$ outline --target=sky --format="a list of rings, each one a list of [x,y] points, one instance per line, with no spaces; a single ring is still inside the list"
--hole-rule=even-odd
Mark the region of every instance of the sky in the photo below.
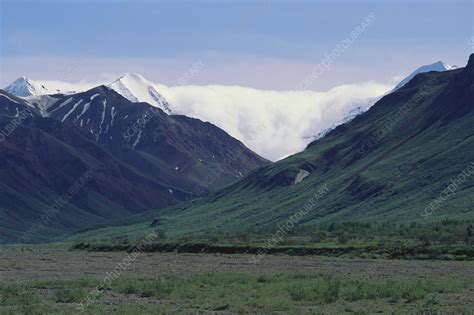
[[[387,82],[407,74],[420,65],[442,60],[449,64],[464,65],[472,48],[474,8],[472,0],[458,1],[281,1],[150,1],[66,0],[58,1],[36,0],[1,0],[0,86],[5,86],[18,77],[24,75],[33,79],[73,81],[96,81],[111,80],[125,72],[138,72],[153,81],[168,85],[175,85],[192,64],[200,60],[206,67],[188,83],[203,85],[213,84],[232,85],[274,90],[295,90],[314,68],[370,14],[376,19],[331,64],[330,70],[304,86],[308,89],[323,91],[339,85],[370,81]]]

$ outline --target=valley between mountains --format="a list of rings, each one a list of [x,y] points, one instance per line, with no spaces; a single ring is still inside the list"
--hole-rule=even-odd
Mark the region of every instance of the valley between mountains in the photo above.
[[[412,315],[474,315],[474,0],[440,1],[356,1],[122,1],[0,0],[0,315]]]
[[[0,99],[2,140],[0,153],[2,182],[0,240],[4,242],[20,241],[35,242],[58,239],[75,231],[88,230],[72,238],[77,239],[128,236],[135,238],[157,229],[176,236],[274,231],[298,212],[297,226],[313,226],[338,222],[422,222],[445,219],[472,220],[471,198],[473,183],[467,180],[456,186],[456,193],[439,207],[430,206],[452,179],[469,170],[474,159],[469,148],[472,144],[472,55],[466,68],[456,68],[440,62],[419,68],[373,105],[350,116],[316,138],[304,151],[274,163],[261,157],[214,125],[181,115],[170,115],[172,106],[140,75],[126,75],[111,83],[82,92],[43,94],[49,88],[22,77],[2,92]],[[315,194],[324,192],[315,202]],[[139,101],[145,98],[154,105]]]
[[[83,92],[19,96],[0,90],[0,242],[0,311],[9,314],[64,314],[81,312],[87,314],[242,314],[259,313],[284,314],[446,313],[467,314],[474,307],[472,277],[473,249],[474,143],[474,54],[465,67],[417,72],[409,80],[367,107],[359,108],[314,138],[304,151],[272,163],[215,125],[182,115],[169,114],[158,105],[129,99],[105,84]],[[171,105],[154,90],[155,101],[172,109]]]
[[[172,236],[243,234],[255,231],[274,233],[292,221],[291,228],[282,228],[286,234],[296,227],[306,227],[326,225],[333,223],[354,222],[380,224],[384,222],[394,224],[439,222],[445,220],[473,221],[472,200],[474,189],[472,177],[474,169],[474,89],[474,58],[472,54],[466,67],[444,72],[430,72],[416,75],[411,81],[396,91],[386,95],[367,111],[345,124],[339,126],[320,139],[313,142],[302,152],[252,171],[249,175],[226,187],[194,201],[134,216],[79,235],[75,239],[125,236],[138,237],[158,228],[162,229]]]

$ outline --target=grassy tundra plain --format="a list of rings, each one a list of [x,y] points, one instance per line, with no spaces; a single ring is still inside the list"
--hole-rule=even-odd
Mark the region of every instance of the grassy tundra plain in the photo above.
[[[0,314],[79,314],[81,302],[84,306],[83,314],[111,313],[118,314],[354,314],[392,313],[457,314],[471,314],[474,307],[474,286],[473,279],[474,261],[442,261],[369,259],[308,256],[267,255],[256,263],[252,263],[251,255],[152,253],[142,253],[105,287],[103,287],[90,303],[84,303],[110,272],[127,256],[127,252],[94,252],[70,250],[70,244],[22,246],[1,246],[0,251]]]

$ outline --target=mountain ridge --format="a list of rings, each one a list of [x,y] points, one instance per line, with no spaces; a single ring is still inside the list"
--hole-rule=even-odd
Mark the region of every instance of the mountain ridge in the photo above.
[[[391,92],[395,91],[400,88],[406,84],[418,74],[423,73],[434,71],[440,72],[453,70],[459,68],[456,66],[452,66],[447,64],[442,61],[439,61],[432,64],[425,65],[421,66],[416,69],[406,77],[399,82],[394,88]]]

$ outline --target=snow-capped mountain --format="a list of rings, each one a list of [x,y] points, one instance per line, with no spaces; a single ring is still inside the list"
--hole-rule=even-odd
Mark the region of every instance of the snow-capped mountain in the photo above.
[[[434,71],[440,72],[452,70],[457,68],[457,66],[452,66],[440,61],[437,62],[432,64],[422,66],[418,68],[409,75],[404,79],[398,83],[392,91],[392,92],[397,90],[403,86],[407,83],[414,77],[418,74],[421,73],[429,72]]]
[[[139,74],[135,73],[127,73],[111,83],[106,86],[114,90],[129,100],[133,102],[145,102],[157,107],[163,110],[168,114],[172,114],[173,112],[170,105],[164,98],[155,88],[152,83]]]
[[[29,97],[50,95],[57,94],[73,94],[78,92],[85,91],[95,86],[94,84],[86,83],[71,83],[59,81],[54,81],[42,80],[40,81],[31,79],[23,76],[17,79],[11,84],[7,87],[2,89],[9,93],[19,97]]]
[[[153,83],[149,81],[139,74],[135,73],[128,73],[123,75],[114,81],[105,85],[114,90],[132,102],[145,102],[161,109],[168,114],[172,114],[173,112],[169,103],[164,98],[155,88]],[[71,94],[81,92],[89,89],[90,87],[85,88],[82,85],[74,86],[74,84],[68,84],[68,86],[73,87],[72,91],[50,86],[42,82],[32,80],[25,77],[21,77],[16,80],[10,85],[4,89],[7,92],[20,97],[25,97],[58,94]]]
[[[365,100],[360,100],[347,105],[343,118],[339,120],[333,124],[329,127],[324,129],[316,135],[312,136],[306,136],[305,139],[310,139],[311,141],[315,141],[324,137],[333,130],[337,127],[346,123],[348,123],[358,116],[364,113],[369,110],[371,106],[377,102],[382,96],[369,98]]]
[[[346,114],[344,114],[344,118],[338,121],[328,128],[324,129],[315,136],[304,137],[308,139],[317,140],[327,135],[327,134],[338,126],[349,122],[359,115],[365,112],[375,103],[381,98],[377,97],[375,98],[371,98],[364,101],[359,104],[354,103],[347,108]],[[446,71],[453,70],[457,68],[457,66],[452,66],[440,61],[432,64],[422,66],[418,68],[414,71],[408,76],[398,83],[394,89],[386,94],[396,91],[407,83],[414,77],[418,74],[428,72],[434,71],[441,72]]]
[[[3,90],[9,93],[20,97],[24,97],[34,95],[39,95],[52,94],[56,92],[50,90],[42,84],[34,81],[22,76],[16,80]]]

